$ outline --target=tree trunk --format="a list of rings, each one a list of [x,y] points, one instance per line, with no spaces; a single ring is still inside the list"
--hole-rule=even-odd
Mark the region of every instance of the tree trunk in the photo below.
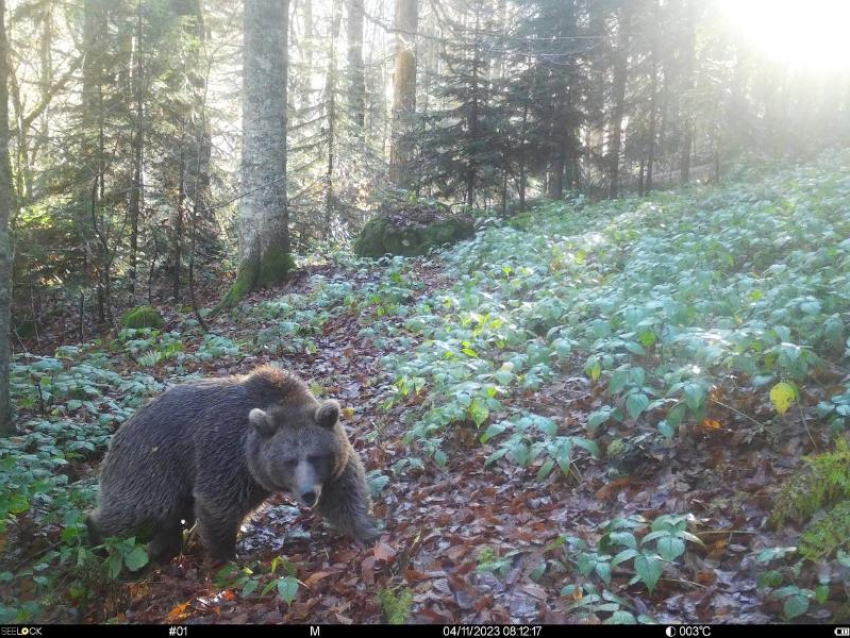
[[[396,0],[395,24],[397,49],[394,76],[394,94],[392,114],[392,142],[390,164],[390,181],[400,188],[409,188],[413,183],[411,166],[412,154],[412,145],[407,135],[411,130],[415,114],[416,98],[416,74],[417,68],[415,45],[418,26],[418,0]]]
[[[12,434],[14,430],[10,397],[11,326],[12,274],[12,245],[9,226],[11,206],[11,174],[8,150],[9,140],[7,79],[8,67],[8,48],[5,23],[5,0],[0,0],[0,434]]]
[[[339,33],[340,19],[339,0],[332,0],[332,21],[329,62],[326,81],[326,101],[327,105],[328,145],[326,176],[325,209],[325,239],[331,239],[333,235],[332,230],[334,201],[335,203],[334,175],[336,144],[337,117],[336,106],[336,41]]]
[[[611,125],[610,174],[610,197],[615,198],[619,196],[619,174],[622,133],[622,125],[624,116],[625,96],[628,72],[628,57],[630,18],[629,10],[625,5],[620,11],[618,22],[618,41],[613,74],[613,90],[614,110]]]
[[[566,165],[567,124],[565,115],[567,111],[567,95],[570,91],[568,82],[565,86],[559,86],[561,94],[554,96],[554,102],[552,106],[552,121],[554,128],[552,135],[556,142],[552,157],[549,162],[546,192],[548,197],[554,200],[560,200],[564,193],[564,176]]]
[[[365,99],[366,95],[365,80],[365,72],[363,54],[364,20],[364,0],[347,0],[348,14],[347,32],[348,42],[349,107],[351,118],[359,132],[363,130],[365,123]]]
[[[240,264],[237,278],[221,305],[233,307],[247,292],[257,288],[281,283],[295,266],[290,251],[289,221],[286,191],[286,142],[287,120],[288,28],[289,0],[245,0],[244,9],[242,160],[241,164],[242,190],[238,214],[238,231],[240,242]]]
[[[86,167],[83,178],[86,189],[85,202],[91,231],[90,237],[93,244],[91,261],[93,273],[96,280],[96,293],[99,324],[104,324],[112,319],[111,306],[111,260],[108,233],[102,218],[102,203],[105,191],[105,122],[103,92],[103,65],[104,50],[103,37],[107,30],[108,0],[84,0],[83,52],[82,125],[84,139],[82,153]]]
[[[479,44],[480,20],[480,7],[475,8],[475,25],[474,30],[475,36],[473,52],[473,63],[470,89],[472,96],[470,108],[469,131],[469,142],[474,145],[478,144],[479,124],[479,84],[482,61]],[[475,191],[478,167],[475,160],[470,159],[470,164],[467,170],[466,183],[466,203],[469,207],[473,207],[475,202]]]
[[[134,118],[131,142],[132,154],[132,179],[129,204],[130,228],[130,249],[129,288],[131,304],[135,304],[136,295],[139,223],[141,214],[142,202],[142,162],[144,139],[144,71],[142,54],[143,48],[143,16],[141,0],[137,0],[136,28],[132,69],[132,84],[134,96]]]
[[[658,57],[658,49],[660,14],[658,2],[653,2],[654,18],[652,28],[652,34],[650,56],[650,71],[651,75],[650,92],[650,106],[648,140],[648,148],[646,160],[646,170],[644,186],[644,192],[651,192],[653,187],[653,176],[656,142],[656,125],[658,106],[658,93],[657,89],[659,72]]]
[[[172,269],[172,295],[174,303],[179,303],[181,283],[184,209],[186,201],[187,167],[186,153],[187,121],[184,117],[181,135],[181,145],[179,169],[178,195],[177,202],[171,213],[171,239],[170,246]]]
[[[302,47],[303,51],[305,72],[296,75],[296,80],[300,82],[301,89],[299,110],[307,109],[311,105],[312,97],[313,53],[314,20],[313,17],[313,0],[303,0],[303,25],[304,31]]]
[[[695,51],[696,0],[683,0],[685,15],[685,29],[683,46],[684,82],[682,100],[682,132],[680,170],[681,181],[685,184],[690,181],[690,172],[694,122],[693,103]]]
[[[213,223],[208,207],[210,182],[211,136],[207,120],[204,116],[207,97],[209,68],[204,68],[203,54],[206,38],[206,30],[203,12],[203,3],[199,0],[180,16],[187,41],[191,43],[184,57],[184,74],[192,88],[192,107],[190,115],[183,118],[178,205],[173,208],[171,225],[172,235],[170,256],[173,278],[173,295],[175,302],[179,301],[184,257],[184,237],[187,225],[186,216],[190,210],[193,217],[193,229],[202,219],[209,224]]]
[[[53,61],[52,57],[53,39],[53,2],[47,2],[42,15],[42,34],[39,53],[40,63],[41,102],[46,105],[41,114],[39,123],[37,141],[33,144],[30,167],[36,163],[40,149],[45,148],[50,138],[50,131],[49,127],[50,111],[49,105],[52,98],[53,74]],[[28,201],[32,201],[34,196],[32,174],[29,174],[25,194],[21,193],[19,197],[25,196]],[[24,130],[20,134],[25,137],[28,131]]]
[[[606,78],[608,74],[607,62],[608,46],[607,41],[608,34],[605,17],[607,9],[602,3],[593,3],[590,8],[589,25],[590,33],[598,39],[589,56],[589,85],[587,100],[588,124],[588,149],[591,165],[600,180],[604,178],[605,126]]]

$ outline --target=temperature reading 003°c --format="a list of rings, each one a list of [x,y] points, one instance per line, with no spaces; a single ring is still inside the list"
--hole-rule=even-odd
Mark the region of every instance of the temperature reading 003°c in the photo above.
[[[706,625],[671,625],[666,628],[665,633],[669,638],[681,637],[690,638],[709,638],[711,635],[711,627]]]

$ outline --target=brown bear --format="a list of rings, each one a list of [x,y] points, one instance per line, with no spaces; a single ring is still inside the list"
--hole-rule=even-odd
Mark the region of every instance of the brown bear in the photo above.
[[[149,542],[150,557],[161,561],[169,559],[181,550],[183,525],[191,526],[196,519],[203,547],[216,560],[234,559],[237,532],[244,518],[274,493],[287,492],[325,517],[338,531],[364,541],[379,535],[369,511],[370,497],[363,466],[339,422],[340,406],[335,400],[317,401],[302,380],[285,371],[269,366],[258,368],[249,374],[174,386],[139,410],[117,430],[101,467],[99,506],[86,517],[92,541],[98,545],[103,537],[134,535]]]

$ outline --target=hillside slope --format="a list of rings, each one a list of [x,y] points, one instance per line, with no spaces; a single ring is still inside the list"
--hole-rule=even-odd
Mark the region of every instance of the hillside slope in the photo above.
[[[844,431],[850,412],[847,330],[850,307],[850,155],[834,153],[809,165],[719,187],[588,205],[555,203],[508,221],[485,221],[474,239],[427,258],[373,264],[341,255],[328,265],[308,267],[288,288],[253,296],[202,335],[193,319],[167,308],[164,331],[125,331],[112,341],[62,347],[53,357],[20,356],[13,371],[21,434],[0,444],[0,620],[268,622],[563,622],[840,620],[845,612],[850,518],[841,507],[850,487]],[[265,361],[279,363],[309,378],[316,393],[342,401],[347,426],[367,465],[385,534],[368,549],[334,536],[318,520],[279,497],[247,524],[240,542],[240,567],[210,572],[193,538],[185,556],[128,584],[114,581],[120,570],[145,565],[145,552],[131,542],[111,544],[106,562],[83,547],[81,512],[92,503],[96,466],[112,431],[146,398],[183,379],[245,371]],[[834,450],[807,464],[801,456]]]

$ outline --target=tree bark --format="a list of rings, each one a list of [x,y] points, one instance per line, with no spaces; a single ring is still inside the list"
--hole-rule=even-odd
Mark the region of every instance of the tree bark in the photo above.
[[[646,162],[646,172],[643,190],[650,193],[653,188],[653,178],[656,144],[656,133],[658,102],[659,97],[657,88],[659,76],[658,51],[659,43],[659,34],[660,14],[659,5],[656,0],[653,4],[653,14],[654,18],[652,28],[650,59],[650,71],[651,75],[650,92],[650,106],[648,140],[648,148]]]
[[[390,181],[400,188],[410,188],[413,183],[411,167],[412,147],[407,135],[411,131],[416,105],[416,79],[417,65],[415,44],[418,25],[418,0],[396,0],[395,24],[396,36],[396,53],[394,77],[394,94],[392,114],[392,141],[390,163]]]
[[[696,0],[683,0],[685,15],[685,29],[683,47],[684,80],[682,100],[682,131],[680,169],[681,182],[685,184],[689,182],[690,178],[691,156],[693,140],[693,128],[694,124],[693,101],[695,53]]]
[[[304,59],[304,73],[296,74],[296,78],[301,86],[299,110],[304,110],[310,106],[313,98],[312,91],[312,84],[311,80],[313,73],[313,45],[314,30],[313,7],[313,0],[303,0],[303,25],[304,31],[302,47]]]
[[[130,228],[130,251],[129,288],[131,304],[135,304],[137,288],[137,271],[139,224],[143,199],[142,190],[142,164],[144,140],[144,79],[143,46],[143,16],[141,0],[137,0],[135,47],[133,53],[132,76],[132,83],[134,98],[134,117],[131,144],[132,153],[131,164],[132,179],[129,204]]]
[[[42,15],[42,34],[40,46],[40,61],[41,103],[47,104],[41,114],[38,136],[31,153],[31,164],[35,164],[40,150],[48,144],[50,129],[49,123],[51,95],[53,84],[53,59],[52,55],[53,41],[53,2],[47,2]],[[26,196],[29,201],[33,200],[33,182],[31,174],[27,184]],[[26,130],[21,134],[26,137]]]
[[[10,434],[14,432],[10,396],[11,328],[12,272],[12,245],[9,226],[11,207],[11,173],[8,149],[9,143],[7,73],[8,75],[8,47],[5,23],[5,0],[0,0],[0,434]]]
[[[479,84],[482,62],[479,44],[480,20],[480,7],[476,6],[475,13],[474,40],[471,83],[470,87],[471,95],[470,113],[468,126],[469,130],[469,143],[478,144],[479,124]],[[478,167],[477,162],[470,161],[466,177],[466,205],[473,208],[475,202],[475,192]]]
[[[347,30],[348,44],[349,105],[350,115],[353,122],[361,132],[365,125],[365,100],[366,94],[363,52],[364,22],[364,0],[347,0],[348,14]]]
[[[102,324],[112,320],[111,305],[111,258],[107,231],[103,222],[101,207],[105,192],[105,149],[104,132],[105,124],[103,90],[104,76],[102,62],[104,51],[103,37],[107,30],[108,0],[84,0],[83,54],[82,125],[84,139],[82,149],[83,159],[87,166],[83,178],[87,191],[84,197],[89,218],[93,248],[85,247],[92,252],[91,264],[96,282],[98,321]]]
[[[181,15],[182,28],[189,46],[183,55],[184,73],[192,88],[190,114],[182,119],[182,141],[180,163],[180,181],[178,195],[178,205],[172,210],[170,259],[172,267],[174,301],[179,301],[184,258],[184,237],[187,225],[186,218],[190,212],[192,217],[191,229],[196,228],[201,220],[211,223],[208,207],[210,182],[211,136],[205,112],[207,96],[209,68],[204,68],[205,62],[203,54],[206,38],[206,30],[203,11],[203,2],[199,0]]]
[[[606,85],[606,78],[608,74],[608,62],[607,57],[609,48],[607,37],[606,16],[607,8],[601,3],[594,3],[590,6],[589,25],[590,33],[599,38],[589,56],[589,85],[587,99],[588,125],[588,148],[591,166],[598,175],[601,181],[604,177],[605,123]]]
[[[225,307],[233,306],[248,292],[259,287],[275,285],[283,281],[295,266],[290,253],[289,220],[286,191],[288,35],[289,0],[245,0],[244,9],[242,160],[241,164],[242,190],[238,213],[238,231],[240,242],[240,265],[236,281],[221,304]]]
[[[332,238],[333,212],[335,200],[334,181],[334,176],[336,145],[337,120],[336,97],[336,79],[337,75],[336,62],[336,41],[339,34],[340,20],[339,0],[332,0],[332,21],[329,63],[327,72],[326,85],[327,118],[328,134],[327,140],[328,146],[326,176],[325,209],[325,229],[326,239]]]
[[[626,87],[628,74],[628,58],[630,19],[629,9],[624,5],[620,11],[618,22],[618,43],[615,58],[613,80],[613,90],[614,110],[611,125],[610,174],[610,196],[614,198],[618,197],[620,181],[619,177],[620,159],[622,135],[622,125],[624,116]]]

